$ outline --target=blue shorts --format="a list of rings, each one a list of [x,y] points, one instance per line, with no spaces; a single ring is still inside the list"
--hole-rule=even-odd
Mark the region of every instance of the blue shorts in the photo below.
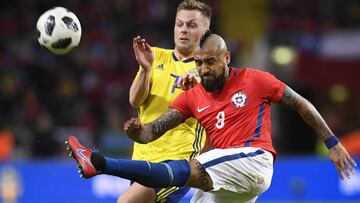
[[[180,201],[186,194],[190,189],[190,187],[183,187],[171,186],[173,187],[163,188],[154,188],[156,195],[156,203],[176,203]],[[161,161],[164,162],[169,162],[169,160],[165,160],[167,161]],[[134,183],[133,182],[132,180],[130,184]]]
[[[186,194],[190,189],[190,187],[181,187],[181,188],[174,186],[166,188],[154,188],[154,190],[156,194],[156,203],[176,203],[180,201],[182,197],[184,197]],[[130,185],[134,183],[132,180],[130,183]]]
[[[156,188],[154,189],[156,193],[156,203],[175,203],[179,202],[181,198],[185,196],[185,195],[190,189],[190,187],[184,187],[178,188],[180,187],[172,186],[174,187],[162,188]]]

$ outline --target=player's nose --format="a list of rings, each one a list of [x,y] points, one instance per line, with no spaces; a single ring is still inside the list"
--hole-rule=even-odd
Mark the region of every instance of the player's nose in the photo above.
[[[182,27],[181,25],[180,31],[183,35],[184,34],[188,33],[188,29],[189,30],[187,26],[183,25]]]

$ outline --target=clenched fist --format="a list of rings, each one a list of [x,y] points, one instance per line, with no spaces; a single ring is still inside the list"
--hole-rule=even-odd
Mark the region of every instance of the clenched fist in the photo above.
[[[143,129],[143,124],[142,126],[141,122],[139,118],[130,118],[124,125],[124,130],[128,136],[130,138],[136,141],[137,141],[140,136]]]

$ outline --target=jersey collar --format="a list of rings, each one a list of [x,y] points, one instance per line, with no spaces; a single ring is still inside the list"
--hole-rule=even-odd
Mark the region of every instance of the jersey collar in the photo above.
[[[182,62],[187,63],[194,61],[194,57],[190,57],[192,58],[188,58],[182,61]],[[174,52],[172,52],[172,54],[174,61],[180,61],[176,56]]]

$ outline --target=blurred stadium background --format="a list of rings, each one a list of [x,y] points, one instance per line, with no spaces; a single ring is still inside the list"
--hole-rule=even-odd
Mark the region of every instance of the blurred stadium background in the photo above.
[[[8,203],[87,202],[115,202],[116,198],[128,185],[128,181],[108,176],[99,176],[90,180],[79,179],[75,164],[66,157],[63,142],[68,134],[76,134],[87,146],[95,146],[107,155],[117,157],[131,157],[132,143],[123,133],[122,124],[137,112],[128,105],[128,90],[138,67],[133,56],[132,38],[139,34],[145,36],[152,45],[173,48],[173,28],[176,6],[180,0],[112,0],[102,1],[68,0],[64,1],[46,0],[27,0],[17,1],[1,0],[0,7],[0,202]],[[332,129],[341,139],[352,155],[359,161],[360,151],[360,0],[214,0],[207,1],[213,8],[212,30],[224,36],[233,54],[232,65],[262,69],[273,73],[311,101],[316,106]],[[357,174],[350,180],[340,181],[335,168],[326,157],[326,151],[313,132],[294,112],[273,106],[273,139],[280,156],[275,165],[272,187],[259,198],[260,202],[360,202],[360,169],[356,168]],[[68,55],[58,57],[46,52],[37,44],[36,21],[43,12],[55,6],[63,6],[74,12],[81,21],[83,33],[80,45]],[[189,202],[190,194],[182,201]]]

